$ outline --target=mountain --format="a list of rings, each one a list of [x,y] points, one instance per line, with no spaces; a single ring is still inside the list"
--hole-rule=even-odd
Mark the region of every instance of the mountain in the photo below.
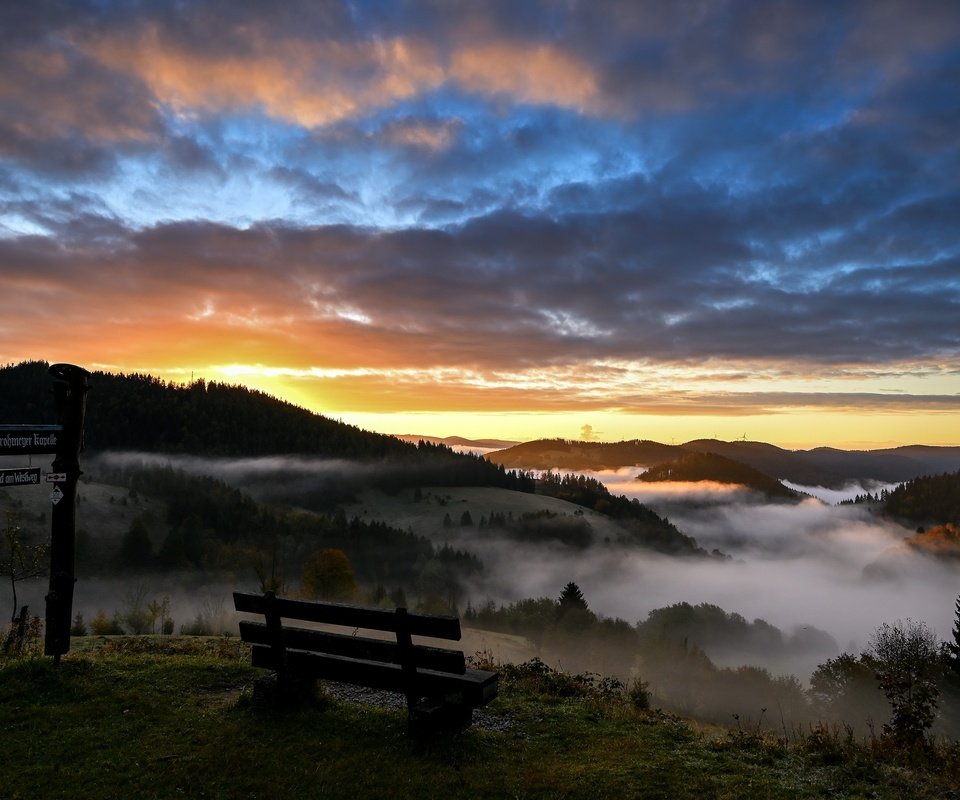
[[[657,464],[678,457],[683,451],[678,447],[645,440],[633,440],[614,443],[573,441],[561,439],[542,439],[523,443],[507,449],[488,454],[487,458],[508,468],[545,470],[556,469],[574,471],[591,471]]]
[[[749,466],[713,453],[692,452],[684,455],[677,459],[655,466],[639,476],[638,480],[645,482],[685,482],[712,481],[727,484],[741,485],[759,492],[772,499],[795,500],[799,499],[798,494],[775,479]]]
[[[772,478],[802,485],[838,488],[855,481],[903,482],[922,475],[960,469],[960,447],[909,446],[875,451],[846,451],[832,448],[792,451],[761,442],[743,441],[728,442],[710,439],[695,440],[679,445],[667,445],[645,440],[632,440],[610,443],[546,439],[529,442],[489,454],[487,458],[510,469],[558,469],[575,471],[639,467],[650,468],[678,458],[689,452],[713,453],[749,466]]]

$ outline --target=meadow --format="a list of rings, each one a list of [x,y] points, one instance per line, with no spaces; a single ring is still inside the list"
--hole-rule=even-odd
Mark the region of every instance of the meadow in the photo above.
[[[315,702],[289,713],[254,708],[251,688],[260,671],[252,669],[243,644],[227,637],[87,637],[78,639],[59,667],[37,655],[0,661],[0,796],[7,800],[43,798],[278,798],[282,797],[503,798],[880,798],[949,798],[960,780],[960,749],[943,745],[914,756],[888,751],[879,740],[855,740],[834,729],[783,730],[778,736],[748,728],[707,726],[637,706],[635,694],[605,682],[558,674],[535,662],[504,670],[501,695],[488,709],[500,723],[491,729],[475,725],[460,735],[423,739],[408,737],[404,711],[332,699],[321,687]]]

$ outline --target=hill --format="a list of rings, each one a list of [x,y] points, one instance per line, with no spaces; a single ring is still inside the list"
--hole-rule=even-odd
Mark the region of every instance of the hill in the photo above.
[[[487,455],[488,459],[509,468],[544,470],[594,471],[636,466],[647,466],[675,458],[682,452],[678,447],[645,440],[632,440],[613,443],[572,441],[563,439],[542,439],[524,443]]]
[[[915,524],[926,525],[942,525],[950,523],[960,524],[960,470],[954,473],[921,476],[905,483],[891,491],[883,502],[882,509],[886,515]]]
[[[831,448],[791,451],[762,442],[740,441],[727,442],[711,439],[694,440],[680,445],[667,445],[645,440],[632,440],[610,443],[548,439],[529,442],[489,454],[487,458],[510,469],[558,469],[576,471],[639,467],[650,468],[678,458],[689,452],[713,453],[749,466],[771,478],[801,485],[839,488],[856,481],[902,482],[921,475],[960,468],[960,447],[909,446],[878,451],[845,451]]]
[[[694,452],[655,466],[638,477],[639,482],[687,482],[710,481],[743,486],[761,493],[770,499],[797,500],[798,494],[771,477],[749,466],[713,453]]]
[[[91,375],[85,424],[86,455],[115,450],[222,457],[243,457],[300,455],[394,466],[364,476],[364,482],[377,482],[387,488],[410,486],[420,483],[435,485],[489,485],[529,491],[533,484],[481,458],[428,443],[416,445],[330,419],[258,391],[203,380],[186,385],[169,384],[148,375],[120,375],[97,371]],[[47,363],[27,362],[0,368],[0,421],[7,423],[48,423],[56,420]],[[344,469],[344,474],[326,476],[323,488],[332,505],[358,488]]]

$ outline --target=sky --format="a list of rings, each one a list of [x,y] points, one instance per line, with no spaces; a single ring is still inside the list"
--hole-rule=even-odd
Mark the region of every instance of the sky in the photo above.
[[[791,2],[588,0],[369,2],[198,0],[187,2],[56,2],[0,3],[0,364],[39,359],[183,382],[199,378],[247,385],[374,431],[472,437],[634,439],[750,438],[793,447],[960,443],[960,4],[948,0]]]

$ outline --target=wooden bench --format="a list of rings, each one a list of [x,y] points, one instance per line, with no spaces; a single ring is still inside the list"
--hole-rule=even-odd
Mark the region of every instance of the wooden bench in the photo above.
[[[279,703],[286,703],[298,681],[322,679],[399,692],[406,696],[411,731],[468,727],[472,720],[472,708],[484,706],[498,695],[498,673],[467,668],[463,652],[413,643],[413,635],[455,641],[461,638],[460,621],[454,616],[408,613],[405,608],[389,609],[276,597],[273,593],[259,594],[234,592],[236,611],[263,615],[265,622],[240,621],[241,640],[252,645],[252,665],[276,671]],[[292,625],[284,621],[321,623],[353,629],[352,634],[336,633]],[[395,641],[355,635],[358,629],[395,633]]]

